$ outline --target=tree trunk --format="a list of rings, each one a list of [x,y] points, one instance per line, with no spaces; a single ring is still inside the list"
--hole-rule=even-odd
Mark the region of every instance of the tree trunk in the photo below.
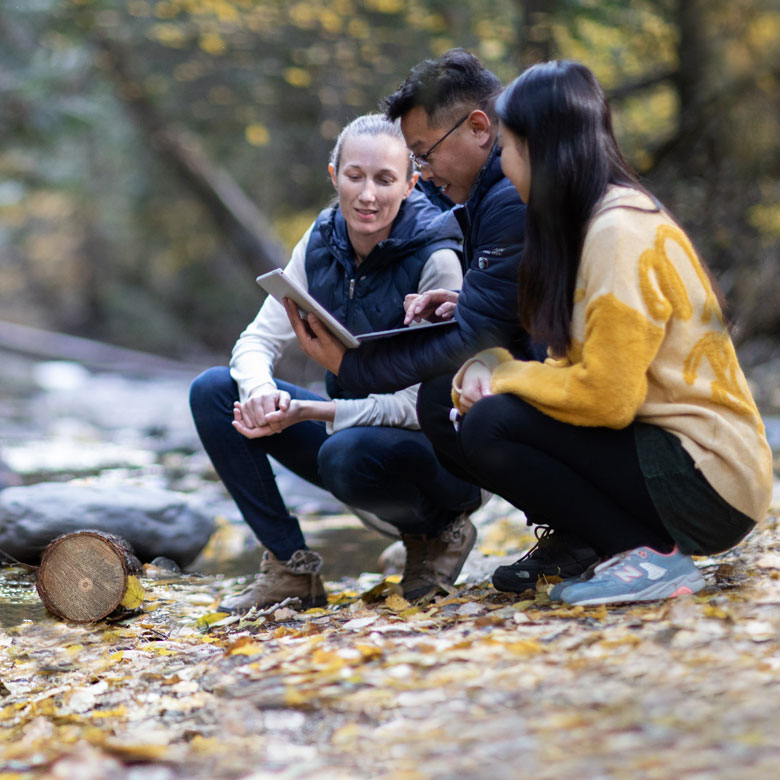
[[[519,37],[522,44],[522,60],[519,64],[524,67],[540,61],[546,61],[552,59],[555,55],[554,37],[552,31],[551,20],[556,10],[556,0],[520,0],[520,6],[523,28]]]
[[[5,351],[43,360],[69,360],[98,371],[115,371],[129,375],[159,377],[165,376],[178,377],[190,377],[203,370],[209,363],[205,358],[203,364],[179,361],[148,353],[116,346],[80,337],[34,328],[0,320],[0,358]]]
[[[281,243],[275,238],[269,221],[234,180],[226,170],[212,163],[207,157],[200,144],[192,134],[168,125],[134,78],[127,53],[119,43],[97,33],[93,33],[93,40],[108,60],[111,72],[117,84],[117,94],[127,107],[137,126],[149,143],[176,172],[209,213],[218,228],[244,259],[253,274],[262,273],[279,267],[285,263],[288,255]]]

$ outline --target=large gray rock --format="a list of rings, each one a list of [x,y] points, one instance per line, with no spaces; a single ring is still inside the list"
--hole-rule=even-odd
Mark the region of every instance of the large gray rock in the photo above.
[[[0,454],[0,491],[11,486],[21,485],[21,480],[17,474],[7,465]]]
[[[0,492],[0,550],[26,563],[37,564],[44,548],[60,534],[90,529],[113,533],[129,541],[142,563],[160,556],[170,558],[183,567],[192,562],[207,542],[214,528],[214,519],[196,508],[185,494],[153,488],[116,484],[41,483],[23,487],[10,487]]]

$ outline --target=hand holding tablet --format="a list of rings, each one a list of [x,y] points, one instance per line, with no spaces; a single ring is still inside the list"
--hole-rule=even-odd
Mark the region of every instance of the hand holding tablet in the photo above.
[[[301,312],[305,314],[314,313],[327,329],[345,346],[349,348],[355,348],[365,341],[369,341],[408,332],[413,329],[428,328],[450,326],[456,324],[454,319],[433,323],[424,323],[414,327],[405,327],[354,335],[331,315],[327,310],[296,282],[285,274],[282,269],[277,269],[257,277],[256,281],[260,286],[281,303],[287,298],[295,302]]]

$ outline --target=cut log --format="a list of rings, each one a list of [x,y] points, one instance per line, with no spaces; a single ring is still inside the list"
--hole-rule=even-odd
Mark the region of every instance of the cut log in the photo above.
[[[140,564],[128,542],[120,537],[96,531],[81,531],[61,536],[51,542],[44,551],[36,580],[37,591],[45,606],[56,616],[78,623],[94,622],[125,609],[122,605],[129,587],[137,590],[138,583],[134,576],[140,569]]]

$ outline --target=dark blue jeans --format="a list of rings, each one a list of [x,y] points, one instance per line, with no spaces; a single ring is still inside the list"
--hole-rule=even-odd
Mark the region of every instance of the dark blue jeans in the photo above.
[[[404,533],[436,534],[460,513],[475,508],[480,500],[479,488],[454,476],[439,463],[428,440],[421,431],[379,426],[354,427],[328,435],[323,422],[306,421],[290,426],[281,433],[258,439],[247,439],[232,427],[233,403],[238,400],[238,390],[226,367],[214,367],[194,379],[190,392],[190,405],[198,433],[217,473],[257,537],[279,560],[287,560],[295,550],[305,548],[305,542],[297,519],[290,515],[279,492],[268,458],[270,456],[304,479],[327,490],[344,503],[373,513]],[[293,399],[327,400],[309,391],[276,379],[278,388],[287,391]]]

